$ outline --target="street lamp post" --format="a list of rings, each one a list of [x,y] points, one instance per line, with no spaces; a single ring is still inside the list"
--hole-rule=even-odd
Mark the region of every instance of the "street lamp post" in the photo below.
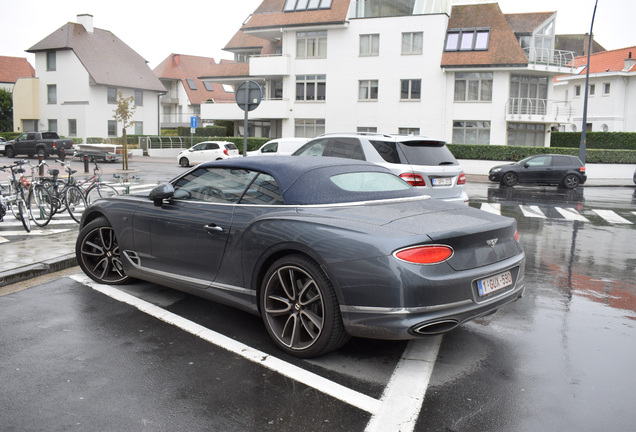
[[[590,28],[588,47],[588,51],[586,71],[585,90],[584,97],[583,120],[582,122],[581,137],[579,154],[579,158],[583,164],[585,164],[586,150],[586,141],[587,119],[588,98],[589,86],[590,65],[592,48],[593,34],[593,28],[594,22],[598,1],[596,0]]]

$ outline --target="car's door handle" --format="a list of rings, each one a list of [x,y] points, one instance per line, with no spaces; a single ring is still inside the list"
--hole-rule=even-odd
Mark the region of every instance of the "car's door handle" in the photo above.
[[[218,232],[223,232],[223,228],[217,225],[212,223],[204,226],[205,230],[211,233]]]

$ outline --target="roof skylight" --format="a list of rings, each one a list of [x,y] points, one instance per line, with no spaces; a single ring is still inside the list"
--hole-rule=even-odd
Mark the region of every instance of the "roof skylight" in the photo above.
[[[312,10],[327,9],[331,9],[332,0],[286,0],[284,7],[284,12],[291,12]]]

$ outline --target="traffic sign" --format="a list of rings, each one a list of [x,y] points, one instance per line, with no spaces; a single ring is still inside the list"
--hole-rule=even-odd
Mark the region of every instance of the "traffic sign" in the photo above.
[[[197,128],[198,118],[195,116],[191,116],[191,128]]]
[[[258,107],[262,100],[262,90],[258,83],[251,81],[245,81],[238,86],[235,95],[236,102],[241,109],[245,111],[251,111]]]

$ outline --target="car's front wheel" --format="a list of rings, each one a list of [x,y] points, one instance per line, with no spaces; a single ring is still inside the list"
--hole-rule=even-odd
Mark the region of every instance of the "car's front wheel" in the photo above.
[[[518,182],[518,177],[516,173],[512,172],[506,172],[502,177],[501,183],[505,186],[507,186],[511,187],[517,184]]]
[[[184,167],[188,167],[189,165],[189,160],[186,158],[184,157],[179,160],[179,162],[180,166]]]
[[[14,158],[16,155],[15,151],[12,146],[11,148],[10,146],[5,148],[5,153],[6,157],[10,158]]]
[[[130,282],[131,278],[126,275],[123,268],[120,248],[113,228],[105,217],[99,217],[86,225],[80,232],[76,244],[76,257],[79,265],[82,269],[90,278],[99,283],[108,284],[124,284]]]
[[[568,189],[574,189],[578,186],[580,182],[578,177],[577,176],[573,174],[569,174],[564,178],[563,182],[563,186]]]
[[[302,255],[290,255],[277,260],[270,268],[265,275],[260,293],[260,304],[261,312],[267,331],[276,344],[283,350],[298,357],[306,358],[318,356],[337,349],[348,341],[349,337],[344,327],[334,289],[324,272],[316,262]]]

